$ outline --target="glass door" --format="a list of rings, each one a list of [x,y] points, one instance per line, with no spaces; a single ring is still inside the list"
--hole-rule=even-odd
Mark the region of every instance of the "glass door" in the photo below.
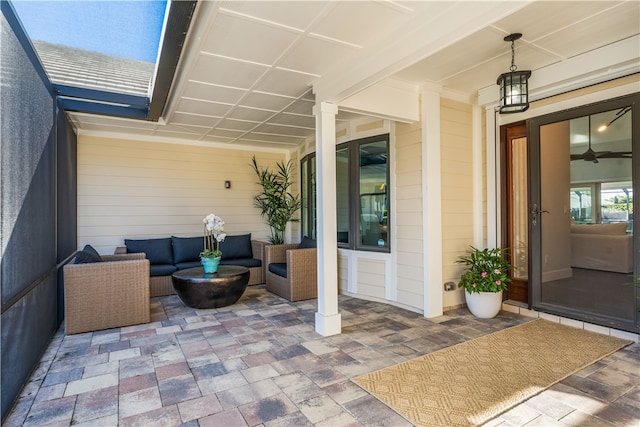
[[[634,182],[638,173],[632,154],[638,143],[638,117],[634,107],[638,100],[637,95],[530,120],[531,142],[529,146],[530,172],[529,226],[530,234],[529,255],[531,260],[530,283],[532,290],[532,305],[534,309],[624,330],[638,331],[638,287],[634,286],[635,247],[633,206]]]

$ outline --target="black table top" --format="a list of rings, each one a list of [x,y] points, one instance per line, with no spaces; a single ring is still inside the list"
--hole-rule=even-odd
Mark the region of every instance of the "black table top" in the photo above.
[[[241,275],[250,272],[248,268],[242,266],[220,265],[217,273],[209,273],[205,274],[203,267],[197,267],[175,271],[172,276],[181,279],[203,279],[220,278]]]

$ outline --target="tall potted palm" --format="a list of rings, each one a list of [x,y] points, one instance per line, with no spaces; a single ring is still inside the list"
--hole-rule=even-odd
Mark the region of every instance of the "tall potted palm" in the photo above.
[[[507,260],[505,256],[506,250],[501,248],[487,249],[480,249],[470,246],[465,254],[459,257],[456,262],[467,266],[466,270],[462,275],[457,287],[464,288],[467,305],[472,314],[480,318],[494,318],[498,313],[502,304],[502,293],[506,288],[511,279],[508,272],[514,267]]]
[[[260,210],[262,217],[266,219],[271,231],[271,236],[268,241],[273,244],[280,244],[284,243],[284,235],[288,222],[296,222],[300,220],[293,217],[301,206],[301,200],[299,196],[291,193],[290,189],[292,185],[291,174],[292,165],[290,159],[287,163],[277,162],[275,172],[268,168],[259,168],[255,156],[252,157],[252,166],[258,178],[262,191],[254,197],[254,205]]]

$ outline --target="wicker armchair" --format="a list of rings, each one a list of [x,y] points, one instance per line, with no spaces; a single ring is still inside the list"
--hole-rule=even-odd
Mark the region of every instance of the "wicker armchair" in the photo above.
[[[64,266],[65,334],[74,334],[150,322],[149,261],[142,252],[122,255],[102,255],[103,262],[79,264],[68,264]]]
[[[266,289],[278,295],[291,301],[296,301],[308,299],[317,298],[317,248],[311,248],[298,249],[298,244],[284,244],[280,245],[265,245]],[[278,270],[272,267],[271,264],[281,264],[286,262],[286,278],[273,272]]]

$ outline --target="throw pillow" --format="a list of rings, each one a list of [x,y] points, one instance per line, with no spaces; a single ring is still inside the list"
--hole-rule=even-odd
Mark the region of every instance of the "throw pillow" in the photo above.
[[[173,249],[173,256],[174,264],[195,261],[199,261],[199,254],[204,250],[204,240],[202,236],[196,237],[184,237],[186,238],[172,236],[171,238]]]
[[[219,247],[222,253],[222,260],[249,258],[253,258],[251,243],[251,233],[243,235],[226,236],[225,240],[221,242]]]
[[[129,239],[125,239],[125,245],[127,248],[127,252],[132,253],[137,253],[142,252],[146,254],[146,258],[149,260],[151,265],[164,264],[173,264],[173,259],[171,243],[171,238],[160,238],[158,239],[145,239],[139,240]]]
[[[312,239],[306,236],[304,236],[298,247],[298,249],[312,248],[317,248],[317,243],[315,239]]]
[[[82,250],[76,253],[75,262],[76,264],[87,263],[91,263],[102,262],[102,259],[98,252],[92,246],[87,244]]]

